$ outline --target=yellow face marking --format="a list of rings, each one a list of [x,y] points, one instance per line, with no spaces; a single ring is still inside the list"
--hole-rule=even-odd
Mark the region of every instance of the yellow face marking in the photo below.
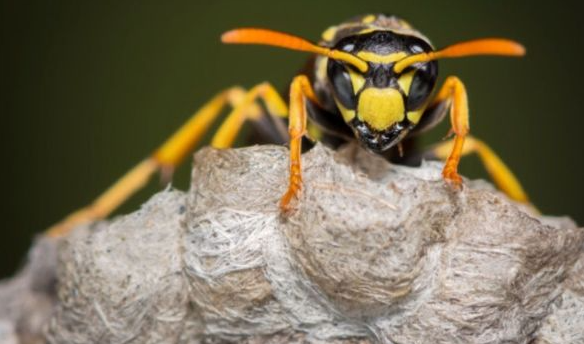
[[[351,69],[348,70],[352,84],[354,93],[357,93],[364,85],[366,81],[363,75],[354,71]]]
[[[376,16],[374,15],[367,15],[362,19],[362,23],[367,24],[369,24],[375,21],[376,20]]]
[[[340,102],[335,99],[335,102],[337,106],[340,111],[343,118],[346,123],[349,123],[355,116],[355,111],[353,110],[346,109]]]
[[[412,71],[407,73],[400,76],[398,80],[399,85],[406,95],[409,95],[410,88],[413,78],[415,71]]]
[[[405,116],[405,107],[402,95],[399,91],[393,88],[369,88],[361,92],[358,107],[358,118],[366,123],[376,130],[380,131],[388,128],[393,124],[404,120]]]
[[[395,62],[404,58],[408,56],[405,52],[399,52],[386,55],[379,55],[375,53],[366,51],[361,51],[357,53],[357,57],[368,62],[379,63],[383,64]]]
[[[337,27],[335,26],[331,26],[323,32],[321,36],[323,40],[328,41],[326,42],[331,42],[336,34],[337,30]]]
[[[415,111],[408,112],[407,115],[408,120],[412,122],[413,124],[417,124],[419,122],[422,115],[425,110],[423,106],[422,108]]]

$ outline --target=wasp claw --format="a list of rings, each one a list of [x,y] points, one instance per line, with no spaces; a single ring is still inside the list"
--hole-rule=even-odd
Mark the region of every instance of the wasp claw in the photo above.
[[[282,213],[286,215],[291,215],[296,209],[296,207],[299,197],[300,188],[294,187],[290,187],[281,199],[279,206]]]
[[[160,185],[165,186],[171,183],[172,183],[173,176],[175,171],[175,167],[171,165],[162,165],[159,170],[160,172]]]
[[[442,174],[445,181],[460,191],[464,188],[463,187],[462,179],[459,174],[455,171],[448,171],[444,170]]]

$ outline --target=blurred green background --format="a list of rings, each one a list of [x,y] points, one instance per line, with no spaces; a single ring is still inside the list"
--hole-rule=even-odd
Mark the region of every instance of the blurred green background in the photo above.
[[[457,74],[466,83],[470,98],[472,132],[492,145],[517,173],[535,203],[545,213],[572,216],[580,224],[584,223],[582,141],[584,118],[581,103],[584,99],[582,57],[584,50],[581,13],[567,2],[555,6],[526,1],[313,1],[272,1],[160,2],[13,1],[1,3],[0,22],[2,39],[1,84],[2,213],[0,217],[0,278],[11,274],[21,263],[34,235],[75,209],[87,203],[130,167],[148,154],[188,117],[191,112],[221,89],[236,83],[248,87],[267,79],[282,89],[307,58],[305,54],[264,47],[223,46],[218,42],[221,31],[240,26],[260,26],[291,32],[316,41],[326,27],[358,14],[380,12],[397,14],[408,20],[440,46],[476,37],[499,36],[517,39],[528,47],[528,56],[523,59],[482,57],[441,61],[441,81],[449,74]],[[161,187],[153,181],[149,187],[131,200],[120,212],[130,212]],[[472,178],[486,176],[475,157],[464,160],[461,171]],[[188,187],[188,162],[178,172],[174,185],[183,189]],[[441,138],[448,129],[446,122],[426,137],[428,143]]]

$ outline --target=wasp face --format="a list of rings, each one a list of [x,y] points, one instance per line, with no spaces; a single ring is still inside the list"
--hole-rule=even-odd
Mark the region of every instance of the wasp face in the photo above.
[[[415,64],[398,74],[394,72],[393,67],[396,62],[410,55],[433,50],[425,40],[417,37],[397,34],[391,31],[374,31],[367,34],[359,34],[341,39],[333,48],[350,53],[367,62],[369,66],[367,72],[361,73],[353,67],[330,58],[327,67],[327,75],[333,90],[335,101],[346,123],[350,126],[361,143],[367,148],[376,152],[382,152],[397,144],[418,123],[436,82],[438,64],[434,61]]]

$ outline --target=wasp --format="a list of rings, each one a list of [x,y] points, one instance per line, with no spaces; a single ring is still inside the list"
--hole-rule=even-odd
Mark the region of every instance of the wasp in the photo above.
[[[469,135],[469,113],[467,92],[462,81],[456,76],[448,76],[443,85],[436,90],[439,59],[483,55],[520,56],[525,54],[525,48],[515,41],[497,38],[479,39],[455,44],[436,50],[426,37],[401,18],[382,14],[371,14],[354,18],[324,30],[320,43],[314,43],[296,36],[271,30],[255,28],[241,28],[225,32],[221,37],[222,43],[268,45],[312,54],[305,71],[294,77],[290,85],[288,101],[267,81],[247,90],[240,87],[231,87],[220,93],[193,114],[187,122],[152,154],[129,171],[91,204],[75,212],[48,230],[49,235],[62,235],[78,224],[105,218],[144,184],[157,172],[167,175],[193,150],[225,107],[230,106],[231,110],[212,138],[211,145],[217,148],[231,147],[245,122],[249,122],[271,142],[289,142],[289,186],[279,203],[283,213],[291,210],[302,188],[301,155],[306,136],[335,147],[351,141],[357,141],[368,150],[396,161],[415,155],[407,143],[418,135],[433,127],[449,114],[452,139],[442,142],[430,149],[431,155],[445,161],[442,174],[445,181],[455,187],[461,187],[462,180],[458,173],[459,158],[470,153],[476,153],[499,188],[515,201],[528,203],[528,197],[515,176],[497,155],[483,142]]]

